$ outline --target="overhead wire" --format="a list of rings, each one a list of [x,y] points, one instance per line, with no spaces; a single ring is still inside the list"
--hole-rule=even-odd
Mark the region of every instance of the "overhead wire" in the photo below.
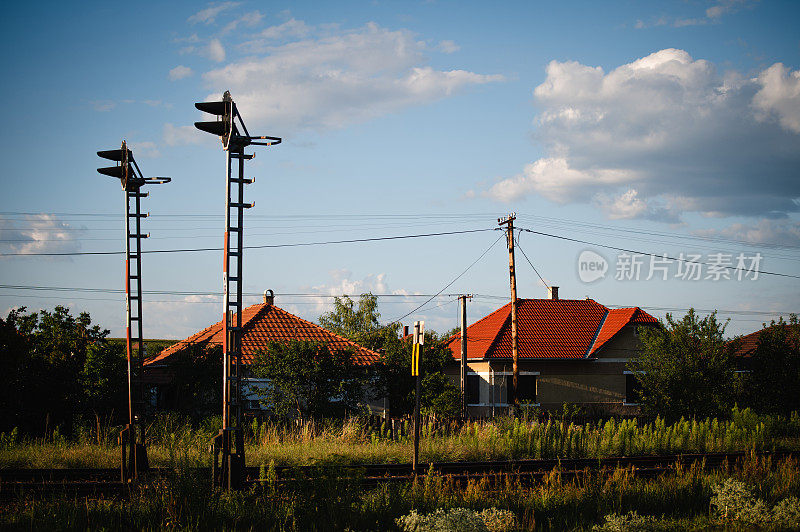
[[[409,312],[398,318],[389,322],[389,325],[396,323],[424,307],[428,302],[448,288],[464,275],[476,264],[502,239],[504,235],[501,235],[476,259],[469,266],[446,285],[433,296],[425,302]]]
[[[651,253],[608,245],[569,237],[542,232],[524,228],[519,228],[524,231],[542,236],[595,246],[638,255],[654,256],[658,256],[663,259],[715,267],[723,268],[727,270],[737,270],[732,266],[728,266],[668,256],[666,254],[658,255]],[[800,275],[796,275],[784,273],[762,270],[758,270],[758,274],[800,279]]]
[[[427,233],[408,235],[400,235],[384,237],[378,237],[297,243],[271,244],[243,246],[243,249],[267,249],[340,244],[398,240],[473,233],[495,231],[495,228],[478,229]],[[90,256],[123,255],[125,251],[103,251],[101,252],[53,252],[31,253],[1,253],[0,257],[9,256]],[[164,249],[160,250],[142,250],[143,254],[200,252],[217,251],[222,251],[223,247],[208,247],[206,248]]]
[[[548,284],[541,276],[536,268],[530,260],[524,250],[521,246],[520,243],[522,231],[519,231],[517,241],[517,245],[526,260],[539,278],[542,283],[545,287],[549,288]]]

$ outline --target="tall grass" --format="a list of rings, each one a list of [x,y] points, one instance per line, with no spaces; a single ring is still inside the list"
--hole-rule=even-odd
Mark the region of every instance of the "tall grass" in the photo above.
[[[487,421],[474,421],[461,424],[428,422],[422,427],[421,460],[434,462],[542,458],[570,458],[667,454],[693,452],[800,449],[800,415],[795,413],[791,417],[759,416],[748,409],[734,408],[729,419],[680,420],[670,424],[659,418],[650,422],[628,419],[579,424],[562,419],[532,420],[508,417]],[[392,435],[387,425],[371,426],[357,418],[281,423],[253,421],[246,426],[247,461],[251,465],[269,464],[292,465],[338,463],[386,463],[411,461],[412,443],[407,435],[412,432],[406,421],[404,436]],[[94,433],[78,431],[76,439],[68,440],[58,434],[46,439],[23,438],[16,434],[0,434],[0,467],[113,467],[117,465],[116,432],[109,427],[98,445]],[[147,430],[149,461],[153,466],[172,466],[182,460],[204,465],[209,463],[208,443],[219,427],[220,418],[210,418],[194,425],[177,416],[165,414],[155,417]]]
[[[527,487],[510,478],[495,484],[487,478],[472,480],[463,486],[451,478],[430,474],[407,484],[388,484],[364,493],[356,480],[326,476],[322,467],[318,476],[281,488],[266,483],[247,492],[225,493],[211,489],[207,478],[198,476],[188,469],[180,469],[167,479],[135,488],[124,498],[75,498],[60,496],[44,499],[34,497],[0,504],[0,527],[6,529],[145,529],[178,528],[184,529],[365,530],[395,529],[395,519],[415,510],[423,514],[439,509],[466,508],[478,511],[488,508],[511,510],[522,528],[543,530],[585,529],[602,522],[605,515],[634,511],[687,524],[698,521],[715,525],[721,524],[709,509],[714,487],[732,477],[753,487],[754,495],[772,505],[783,498],[800,495],[800,461],[788,459],[777,462],[751,455],[727,471],[707,471],[700,463],[657,478],[642,478],[629,468],[606,472],[586,471],[579,479],[565,480],[556,469],[542,483]]]

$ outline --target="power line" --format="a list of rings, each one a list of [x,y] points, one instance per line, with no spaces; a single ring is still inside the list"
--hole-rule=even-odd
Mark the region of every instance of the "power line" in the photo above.
[[[518,236],[517,241],[517,246],[520,250],[526,260],[532,268],[537,275],[544,286],[549,288],[549,286],[542,277],[539,273],[535,266],[531,262],[527,255],[521,247],[520,243],[520,239]],[[521,235],[521,230],[519,234]]]
[[[407,239],[463,234],[491,231],[495,231],[494,228],[441,232],[383,237],[378,237],[301,243],[271,244],[248,246],[243,246],[244,249],[264,249],[313,246],[352,243],[358,243]],[[126,253],[123,251],[107,251],[103,252],[68,252],[22,253],[2,253],[0,257],[11,256],[89,256],[120,255]],[[223,247],[209,247],[207,248],[193,248],[158,250],[143,250],[142,253],[174,253],[195,252],[222,251]]]
[[[105,293],[124,293],[124,289],[78,287],[41,286],[29,285],[0,285],[0,289],[47,291],[59,291]],[[222,292],[214,291],[186,291],[164,290],[143,290],[143,294],[162,295],[201,296],[221,296]],[[341,298],[346,297],[351,298],[358,297],[363,294],[334,294],[312,293],[307,292],[303,293],[289,292],[285,293],[275,293],[275,296],[288,297],[331,298]],[[393,293],[383,294],[370,294],[376,297],[393,298],[417,298],[438,296],[447,297],[455,297],[460,294],[439,294],[400,294]],[[242,292],[246,296],[262,296],[262,292]]]
[[[658,256],[650,253],[634,250],[592,242],[543,232],[520,228],[521,231],[525,231],[530,233],[548,237],[579,243],[640,255]],[[660,258],[682,262],[711,266],[712,264],[704,262],[672,257],[663,254]],[[800,276],[797,275],[759,270],[759,274],[778,276],[783,277],[800,279]],[[713,264],[713,266],[721,268],[728,270],[737,270],[734,267],[717,264]]]
[[[387,327],[394,323],[398,323],[403,319],[422,308],[435,297],[439,295],[453,284],[471,269],[478,262],[502,239],[504,235],[501,235],[498,239],[493,242],[484,252],[463,271],[433,296],[423,303],[411,311],[400,317],[394,320],[390,321]]]

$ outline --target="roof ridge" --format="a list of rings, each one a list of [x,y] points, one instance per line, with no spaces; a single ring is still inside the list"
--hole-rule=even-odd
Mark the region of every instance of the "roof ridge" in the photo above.
[[[502,335],[502,333],[507,323],[511,321],[511,314],[512,306],[513,302],[509,302],[508,305],[509,309],[507,314],[498,328],[496,333],[492,338],[485,352],[485,357],[487,357],[488,353],[493,350],[494,346],[497,341]],[[500,308],[505,308],[505,304],[504,306]]]
[[[351,340],[325,328],[320,325],[295,315],[288,311],[280,307],[272,305],[276,309],[298,320],[321,330],[357,348],[372,352],[372,353],[379,354],[371,349],[365,347]]]
[[[490,318],[496,314],[504,310],[508,305],[509,309],[509,315],[510,313],[510,309],[511,301],[502,306],[483,317],[478,320],[465,328],[468,329],[473,327]],[[460,338],[461,332],[453,334],[447,341],[448,345],[454,338]]]
[[[584,358],[588,358],[594,351],[595,345],[605,323],[608,317],[611,313],[611,309],[606,308],[606,311],[597,328],[591,343],[584,357]]]

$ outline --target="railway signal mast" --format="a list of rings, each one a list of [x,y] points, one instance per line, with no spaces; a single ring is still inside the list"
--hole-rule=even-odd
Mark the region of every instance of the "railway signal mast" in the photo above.
[[[126,298],[126,339],[128,386],[128,403],[129,421],[120,434],[121,456],[121,480],[125,482],[138,478],[139,473],[148,469],[148,462],[145,441],[145,399],[143,378],[143,362],[145,355],[142,318],[142,295],[141,240],[150,236],[141,232],[141,219],[148,217],[147,213],[141,213],[141,198],[147,197],[149,193],[141,192],[141,187],[148,184],[162,184],[172,181],[167,177],[144,178],[127,144],[123,141],[120,149],[115,150],[97,151],[99,157],[117,162],[116,166],[100,168],[96,170],[101,174],[119,179],[125,194],[126,278],[125,288]],[[132,240],[134,244],[132,252],[131,245]],[[137,348],[134,353],[134,343]]]
[[[226,90],[221,101],[195,103],[196,109],[217,116],[216,121],[194,122],[199,130],[219,136],[226,156],[226,194],[223,273],[223,321],[224,325],[223,348],[223,397],[222,430],[212,441],[213,461],[213,485],[229,489],[240,488],[244,477],[245,455],[242,422],[242,407],[241,394],[242,378],[241,355],[243,263],[243,209],[252,208],[254,203],[244,203],[244,185],[253,183],[254,179],[245,178],[245,162],[253,158],[255,154],[245,154],[245,147],[253,145],[269,146],[281,143],[281,138],[266,136],[250,136],[230,92]],[[238,173],[232,177],[232,162],[234,158],[238,163]]]

